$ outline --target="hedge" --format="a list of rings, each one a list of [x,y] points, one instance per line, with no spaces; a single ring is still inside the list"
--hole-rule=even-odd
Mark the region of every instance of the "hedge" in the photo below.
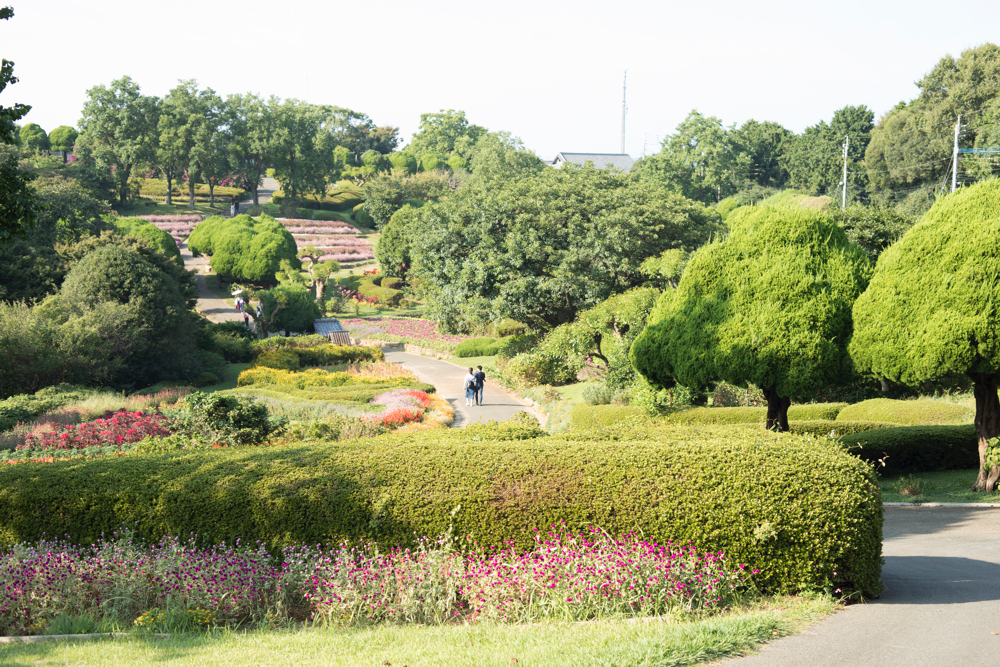
[[[927,426],[904,426],[842,436],[839,440],[849,452],[874,465],[883,474],[893,474],[958,469],[979,469],[978,441],[974,425],[931,425]]]
[[[392,389],[405,388],[418,390],[430,394],[436,390],[433,385],[416,382],[402,378],[387,380],[363,379],[355,378],[356,382],[339,385],[288,385],[266,384],[245,385],[230,391],[285,400],[306,400],[311,401],[367,403],[377,396]]]
[[[622,433],[624,439],[556,436],[505,442],[465,441],[461,430],[406,433],[357,442],[143,454],[96,460],[12,465],[0,468],[0,547],[57,534],[84,545],[127,524],[143,539],[194,533],[209,541],[261,540],[272,549],[293,543],[317,544],[373,539],[382,544],[412,546],[417,536],[438,536],[452,525],[456,535],[471,536],[482,546],[531,547],[536,531],[561,523],[573,531],[596,525],[614,536],[639,530],[644,538],[661,543],[671,540],[725,553],[728,562],[762,570],[754,579],[765,593],[837,588],[874,597],[880,590],[882,504],[875,474],[868,465],[832,446],[820,446],[810,437],[708,427]]]
[[[475,338],[467,339],[459,343],[455,348],[455,355],[458,357],[471,357],[492,356],[496,355],[503,343],[504,339],[499,339],[488,337]]]
[[[800,434],[806,434],[821,437],[829,437],[832,432],[835,437],[900,426],[896,424],[877,422],[828,420],[806,420],[789,424],[790,432]]]
[[[629,405],[589,405],[579,404],[572,408],[570,416],[570,429],[599,429],[608,427],[631,418],[643,418],[647,416],[641,408]]]
[[[391,382],[393,386],[409,385],[414,382],[407,378],[395,378],[391,380],[361,377],[345,372],[330,372],[320,369],[309,369],[301,371],[292,371],[261,366],[250,368],[241,372],[237,379],[237,387],[257,385],[282,385],[293,386],[301,389],[307,387],[335,387],[354,384],[358,385]]]
[[[975,416],[975,408],[934,400],[895,400],[884,398],[875,398],[851,405],[843,409],[837,417],[838,420],[887,422],[904,425],[944,425],[971,424]]]
[[[699,407],[672,414],[668,420],[677,423],[728,424],[766,422],[766,407],[759,407]],[[817,404],[799,404],[793,405],[789,408],[788,415],[790,426],[793,421],[830,420],[837,418],[839,413],[849,405],[846,403],[821,403]]]
[[[297,207],[308,209],[344,212],[353,212],[356,206],[364,203],[364,197],[357,193],[343,190],[331,190],[320,201],[313,195],[300,197],[296,203]],[[288,197],[281,189],[272,194],[271,201],[275,204],[279,205]]]

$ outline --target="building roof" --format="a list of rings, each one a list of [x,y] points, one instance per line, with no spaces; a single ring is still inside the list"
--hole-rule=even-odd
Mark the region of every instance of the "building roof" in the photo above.
[[[582,165],[588,161],[592,162],[596,168],[601,169],[611,166],[622,171],[627,172],[632,168],[634,161],[628,154],[580,153],[559,152],[550,164],[555,167],[559,167],[564,163],[573,163]]]
[[[314,328],[317,334],[327,336],[333,332],[341,332],[345,331],[337,318],[327,318],[314,320]]]

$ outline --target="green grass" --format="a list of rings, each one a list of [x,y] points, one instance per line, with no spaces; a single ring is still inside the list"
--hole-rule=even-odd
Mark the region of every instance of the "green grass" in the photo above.
[[[179,635],[164,639],[133,636],[97,642],[50,642],[4,646],[4,664],[19,665],[85,664],[90,665],[178,665],[235,666],[291,664],[300,665],[484,665],[692,665],[748,653],[766,641],[796,632],[837,610],[837,604],[821,596],[769,599],[741,610],[705,620],[680,622],[658,619],[621,620],[506,626],[485,624],[458,626],[383,626],[374,628],[279,630]]]
[[[479,365],[486,367],[493,366],[497,356],[481,356],[477,357],[451,357],[445,360],[465,368],[472,367],[474,368]]]
[[[250,363],[231,363],[226,366],[225,375],[223,381],[217,384],[198,388],[198,391],[209,393],[219,391],[227,390],[236,388],[237,379],[240,372],[250,367]]]
[[[883,502],[902,502],[925,503],[931,502],[954,503],[1000,503],[1000,493],[980,493],[969,490],[977,478],[977,469],[967,469],[885,476],[879,478]],[[902,485],[900,480],[917,480],[923,489],[918,495],[903,495],[900,491]]]

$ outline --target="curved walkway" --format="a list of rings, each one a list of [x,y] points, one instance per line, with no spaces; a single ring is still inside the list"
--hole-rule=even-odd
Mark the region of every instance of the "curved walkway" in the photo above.
[[[455,420],[452,427],[462,427],[469,423],[508,420],[516,413],[522,411],[530,413],[544,423],[544,416],[521,399],[511,394],[491,381],[487,378],[483,394],[483,404],[479,406],[466,406],[463,383],[467,368],[449,362],[405,352],[390,351],[385,354],[387,361],[400,364],[415,373],[420,381],[434,385],[439,395],[447,400],[455,410]]]
[[[892,507],[885,507],[883,550],[885,561],[883,572],[884,591],[879,599],[849,607],[797,635],[779,639],[763,647],[758,655],[726,661],[727,667],[801,666],[818,667],[830,666],[875,667],[902,665],[909,667],[995,664],[1000,644],[1000,510],[980,507]]]

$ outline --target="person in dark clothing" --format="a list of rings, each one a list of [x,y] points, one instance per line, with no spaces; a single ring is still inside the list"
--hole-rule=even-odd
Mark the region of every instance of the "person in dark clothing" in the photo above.
[[[482,405],[483,390],[486,376],[482,369],[482,365],[479,365],[476,372],[473,374],[475,379],[475,397],[476,405]]]

